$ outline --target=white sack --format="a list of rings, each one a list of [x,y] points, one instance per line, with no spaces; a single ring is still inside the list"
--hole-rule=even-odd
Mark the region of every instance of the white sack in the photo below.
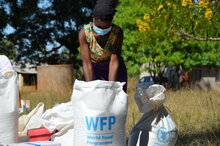
[[[108,81],[103,81],[99,80],[88,82],[80,81],[76,80],[74,86],[73,90],[72,99],[74,115],[74,146],[95,146],[101,145],[106,146],[104,145],[111,146],[126,146],[125,137],[125,130],[127,110],[127,94],[122,90],[124,83]]]
[[[12,113],[0,114],[0,142],[7,144],[9,143],[13,143],[18,141],[18,114],[14,112],[10,112]]]
[[[51,132],[57,129],[59,132],[54,135],[59,136],[60,136],[64,134],[69,130],[73,128],[73,107],[71,102],[67,102],[69,103],[64,103],[56,105],[51,109],[46,110],[45,114],[44,112],[42,119],[43,118],[42,122],[43,126],[49,130]]]
[[[128,146],[152,146],[156,145],[167,146],[174,146],[176,142],[178,134],[178,132],[175,124],[166,110],[162,105],[158,110],[159,111],[153,111],[147,114],[144,114],[132,130],[129,136],[129,139]]]
[[[1,76],[0,77],[0,121],[0,142],[5,143],[12,143],[17,142],[18,132],[18,90],[17,73],[12,73]]]
[[[39,103],[30,113],[26,115],[22,115],[19,119],[19,136],[25,136],[27,135],[27,131],[30,129],[34,129],[39,128],[42,126],[42,116],[44,112],[44,103]]]
[[[167,146],[174,146],[176,142],[178,133],[177,129],[175,124],[166,110],[163,105],[164,101],[165,101],[165,97],[164,93],[165,89],[163,86],[159,85],[153,85],[146,89],[138,89],[138,90],[135,95],[135,100],[141,112],[145,113],[144,114],[134,127],[131,132],[129,136],[128,146],[152,146],[156,145]]]
[[[73,146],[74,144],[74,129],[67,129],[69,130],[62,135],[55,135],[57,134],[53,135],[52,136],[51,140],[55,142],[57,142],[61,144],[61,146]]]

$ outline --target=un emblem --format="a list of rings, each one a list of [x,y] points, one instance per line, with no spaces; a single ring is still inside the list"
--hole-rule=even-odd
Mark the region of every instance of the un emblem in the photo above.
[[[163,142],[161,143],[165,143],[169,142],[169,141],[171,138],[171,133],[168,131],[167,130],[165,127],[160,127],[157,132],[157,137],[158,141]]]

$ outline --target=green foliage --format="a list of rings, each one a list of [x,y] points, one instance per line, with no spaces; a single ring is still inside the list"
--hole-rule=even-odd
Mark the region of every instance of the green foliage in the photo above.
[[[7,40],[3,41],[0,45],[0,54],[2,55],[6,55],[8,58],[13,59],[14,59],[14,58],[16,54],[14,53],[16,53],[16,49],[13,43],[9,41],[5,41]]]
[[[140,50],[144,49],[140,45],[139,47],[140,41],[140,37],[139,39],[138,33],[139,33],[137,29],[136,20],[137,18],[141,18],[145,12],[146,8],[141,1],[135,0],[120,0],[120,4],[117,8],[117,12],[114,18],[114,23],[118,25],[123,28],[124,34],[124,40],[122,49],[122,53],[123,57],[125,60],[129,75],[135,75],[139,73],[140,64],[144,61],[140,58],[142,58],[143,54]]]
[[[195,67],[198,66],[205,66],[216,67],[220,67],[220,61],[219,59],[220,55],[219,51],[220,47],[220,43],[218,42],[199,42],[192,41],[185,43],[180,47],[182,47],[181,49],[185,50],[184,57],[184,64],[183,64],[186,69],[191,70]]]

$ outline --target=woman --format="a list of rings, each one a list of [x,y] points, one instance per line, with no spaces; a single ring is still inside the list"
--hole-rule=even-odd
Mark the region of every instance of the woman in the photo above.
[[[115,0],[97,0],[95,7],[93,10],[93,22],[84,26],[80,31],[79,34],[80,50],[82,58],[83,64],[83,68],[85,79],[86,81],[99,80],[115,81],[126,82],[126,85],[124,86],[124,90],[126,93],[127,85],[127,72],[126,67],[123,60],[121,56],[121,50],[123,39],[123,33],[122,29],[118,26],[112,23],[113,17],[116,11],[115,9],[117,1]]]

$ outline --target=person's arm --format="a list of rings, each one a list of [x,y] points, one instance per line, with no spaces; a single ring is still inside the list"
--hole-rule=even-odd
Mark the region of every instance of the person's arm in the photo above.
[[[117,38],[114,44],[112,50],[113,48],[113,52],[110,59],[109,70],[108,80],[111,81],[115,81],[117,80],[117,76],[119,65],[119,58],[121,54],[121,50],[123,41],[123,32],[120,28],[120,30],[118,34]]]
[[[80,51],[83,63],[83,71],[84,73],[85,81],[92,81],[93,79],[93,71],[92,64],[90,58],[90,53],[88,44],[86,38],[84,30],[84,28],[82,28],[79,33],[79,39],[80,47]]]

